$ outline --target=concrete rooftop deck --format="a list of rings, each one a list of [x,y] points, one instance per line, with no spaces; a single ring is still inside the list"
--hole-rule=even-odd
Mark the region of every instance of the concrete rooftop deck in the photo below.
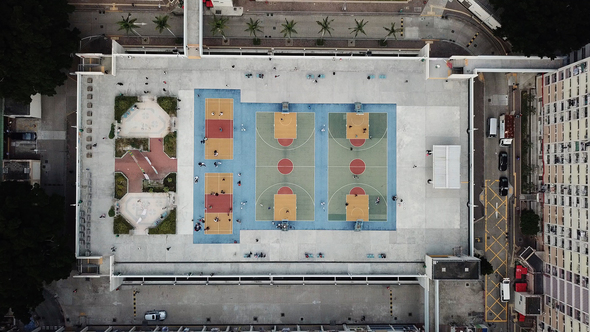
[[[427,63],[417,58],[383,59],[373,58],[229,58],[207,58],[192,60],[180,57],[128,56],[117,58],[117,76],[94,76],[91,85],[84,77],[81,84],[82,92],[89,85],[94,86],[93,127],[92,140],[99,145],[92,150],[93,158],[87,158],[84,150],[81,169],[92,174],[93,187],[81,189],[84,198],[90,189],[92,196],[91,221],[92,219],[91,255],[109,255],[111,246],[117,247],[115,270],[127,274],[181,274],[191,272],[234,274],[245,273],[392,273],[415,274],[424,272],[421,262],[426,254],[450,254],[455,246],[468,247],[468,216],[467,117],[468,94],[466,81],[424,80]],[[194,89],[229,89],[240,89],[242,102],[277,103],[284,101],[295,103],[396,103],[397,196],[404,201],[397,208],[397,231],[309,231],[249,230],[240,232],[240,244],[193,244]],[[114,97],[119,94],[142,95],[147,77],[152,95],[179,96],[178,126],[177,235],[123,236],[115,237],[112,232],[112,218],[99,219],[100,214],[106,213],[113,202],[114,141],[101,138],[107,135],[113,118]],[[426,183],[432,176],[432,159],[424,153],[435,144],[461,144],[461,179],[464,186],[458,190],[436,190]],[[324,253],[323,265],[304,258],[304,252]],[[327,77],[314,85],[305,77],[310,73],[324,73]],[[243,258],[243,252],[266,252],[267,257],[256,260]],[[387,253],[387,259],[368,259],[366,253]],[[387,74],[387,78],[367,80],[367,75]],[[263,79],[245,77],[244,73],[265,74]],[[86,111],[83,107],[82,123],[86,123]]]

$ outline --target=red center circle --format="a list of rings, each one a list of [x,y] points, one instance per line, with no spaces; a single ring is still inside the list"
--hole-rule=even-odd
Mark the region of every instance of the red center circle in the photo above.
[[[292,144],[294,140],[289,138],[290,139],[278,139],[278,143],[282,146],[286,147],[291,145]]]
[[[364,161],[360,159],[355,159],[351,161],[350,166],[350,170],[353,174],[358,175],[362,174],[365,170],[366,167]]]
[[[286,158],[285,159],[281,159],[278,163],[278,169],[280,173],[285,175],[290,174],[293,170],[293,163],[290,159]]]
[[[351,146],[352,145],[356,147],[360,147],[361,146],[365,143],[365,139],[350,139]]]
[[[366,194],[363,188],[359,187],[355,187],[351,189],[349,194],[352,195],[364,195]]]
[[[283,186],[285,187],[282,187],[278,190],[277,194],[293,194],[293,190],[289,187],[287,186]]]

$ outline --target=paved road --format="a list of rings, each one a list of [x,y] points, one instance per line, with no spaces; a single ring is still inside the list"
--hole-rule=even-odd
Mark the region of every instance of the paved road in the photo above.
[[[499,285],[502,279],[509,276],[508,264],[509,252],[508,230],[509,223],[510,197],[514,195],[514,191],[511,186],[508,197],[499,196],[499,176],[508,176],[512,185],[513,181],[510,176],[512,172],[512,160],[510,160],[508,172],[501,172],[498,168],[498,157],[500,151],[510,151],[510,149],[499,146],[499,137],[487,138],[488,119],[492,117],[498,118],[501,113],[509,113],[509,90],[506,74],[483,74],[484,85],[483,108],[483,116],[479,118],[477,126],[484,129],[477,133],[483,137],[484,155],[484,187],[480,197],[484,206],[484,219],[483,236],[479,236],[483,243],[484,255],[494,267],[494,273],[485,277],[486,288],[485,307],[486,313],[485,317],[487,322],[500,323],[506,322],[509,316],[507,304],[500,301]]]
[[[334,7],[338,8],[342,3],[329,2],[315,3],[313,13],[318,8],[324,8],[319,15],[296,10],[301,3],[266,3],[246,1],[245,14],[240,17],[230,17],[225,33],[229,39],[252,39],[245,30],[249,19],[259,19],[263,30],[259,38],[284,39],[281,25],[287,19],[297,21],[296,29],[298,33],[292,36],[296,39],[309,39],[313,41],[320,37],[317,22],[328,15],[334,20],[332,36],[326,36],[327,39],[344,40],[352,39],[351,29],[355,19],[368,21],[365,31],[367,35],[359,34],[358,39],[384,39],[387,33],[383,28],[395,23],[400,28],[403,20],[404,33],[398,33],[399,40],[443,40],[465,49],[472,54],[499,54],[504,53],[499,43],[478,22],[474,21],[462,6],[452,3],[443,11],[443,7],[430,7],[431,2],[438,6],[438,1],[431,1],[425,6],[413,6],[421,3],[413,1],[403,6],[413,9],[399,14],[398,4],[389,4],[389,10],[376,10],[384,4],[368,4],[365,8],[356,3],[351,8],[347,3],[347,11],[333,11]],[[81,30],[83,37],[106,35],[112,37],[125,36],[117,24],[127,12],[117,12],[80,9],[71,16],[71,23]],[[129,10],[139,26],[131,35],[146,37],[173,37],[171,33],[165,30],[160,34],[155,30],[154,17],[168,13],[164,8],[150,7],[130,7]],[[171,32],[178,37],[183,35],[183,16],[170,15],[169,23]],[[210,24],[212,17],[209,12],[205,13],[204,37],[211,37]],[[82,45],[88,43],[91,37],[82,41]],[[220,45],[223,38],[219,37],[217,41]],[[310,8],[309,3],[305,3],[306,8]],[[371,7],[376,11],[370,12]],[[151,8],[149,12],[144,9]]]

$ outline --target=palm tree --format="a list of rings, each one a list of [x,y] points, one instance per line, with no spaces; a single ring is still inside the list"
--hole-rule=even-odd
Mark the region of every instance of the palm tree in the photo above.
[[[297,34],[297,32],[294,28],[297,23],[292,20],[290,22],[285,18],[286,23],[283,23],[282,26],[284,29],[280,32],[283,33],[284,37],[288,37],[289,41],[291,38],[293,33]]]
[[[168,14],[164,16],[160,15],[161,16],[156,16],[154,21],[152,22],[156,24],[156,28],[155,29],[159,31],[160,35],[164,29],[168,30],[175,38],[177,36],[170,30],[170,26],[167,22],[169,18]]]
[[[389,33],[386,36],[381,42],[382,45],[387,45],[387,38],[393,35],[394,39],[397,40],[397,32],[402,32],[404,28],[400,28],[396,29],[395,27],[395,23],[391,23],[391,27],[390,28],[386,27],[382,27]]]
[[[130,19],[131,14],[129,12],[127,17],[122,16],[122,20],[117,22],[119,26],[118,32],[120,30],[125,30],[126,34],[128,35],[130,31],[136,33],[137,35],[141,35],[134,30],[135,29],[140,27],[134,23],[137,19],[138,18]]]
[[[323,45],[324,40],[324,36],[326,32],[331,36],[331,31],[334,30],[330,25],[334,20],[335,19],[329,20],[329,17],[325,17],[322,21],[316,21],[316,22],[321,28],[319,32],[317,33],[321,33],[321,37],[318,42],[318,44]]]
[[[368,24],[368,20],[366,23],[363,18],[360,22],[356,19],[355,18],[355,22],[356,26],[354,28],[350,28],[348,29],[352,31],[349,33],[354,33],[354,38],[356,38],[359,32],[365,35],[366,35],[365,31],[364,30],[365,25]]]
[[[250,36],[254,35],[254,44],[259,44],[261,39],[257,38],[257,33],[262,33],[262,26],[260,26],[260,21],[258,18],[255,22],[252,18],[250,18],[250,22],[246,22],[246,23],[248,27],[245,31],[249,32]]]
[[[211,31],[214,37],[218,32],[221,36],[222,36],[224,41],[226,40],[225,32],[224,31],[227,27],[227,23],[229,20],[229,18],[220,17],[220,18],[214,15],[213,18],[213,22],[211,22]]]

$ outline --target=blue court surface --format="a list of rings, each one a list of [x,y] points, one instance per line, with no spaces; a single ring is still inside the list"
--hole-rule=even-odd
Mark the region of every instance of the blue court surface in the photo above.
[[[392,231],[396,229],[396,205],[391,198],[396,192],[396,104],[363,104],[363,113],[368,113],[370,121],[368,130],[372,135],[360,146],[352,146],[346,136],[346,113],[355,113],[355,104],[289,104],[288,113],[297,113],[297,135],[290,146],[281,146],[274,137],[273,117],[276,112],[282,112],[282,103],[241,103],[239,90],[216,90],[200,89],[195,91],[194,120],[194,175],[205,180],[205,173],[233,173],[233,217],[231,234],[205,234],[202,230],[194,233],[194,243],[239,243],[241,230],[275,230],[282,220],[274,220],[274,198],[280,188],[289,187],[297,197],[296,218],[288,222],[291,230],[354,230],[356,221],[347,221],[347,196],[359,188],[363,189],[368,197],[368,220],[363,219],[362,230]],[[209,98],[233,99],[233,160],[217,160],[222,163],[217,167],[212,166],[215,160],[207,160],[207,167],[199,167],[198,162],[205,162],[205,144],[200,143],[205,136],[205,100]],[[205,198],[204,181],[194,184],[194,223],[204,216]],[[277,168],[277,160],[292,160],[293,170],[288,174],[282,174]],[[365,166],[363,174],[353,176],[351,160],[362,160]]]

